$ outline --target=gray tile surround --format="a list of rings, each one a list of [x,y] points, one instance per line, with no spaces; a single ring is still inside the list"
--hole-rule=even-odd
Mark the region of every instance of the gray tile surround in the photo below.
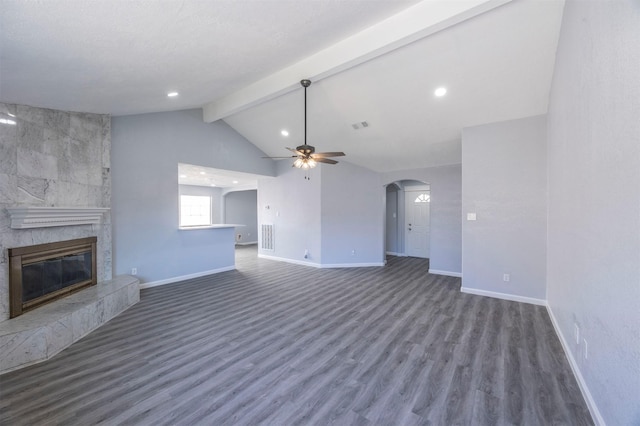
[[[13,114],[16,125],[0,124],[0,325],[9,318],[7,249],[15,247],[94,236],[98,236],[98,281],[109,281],[112,277],[112,246],[110,213],[105,214],[100,225],[67,226],[38,229],[15,230],[10,228],[6,207],[29,206],[70,207],[111,207],[110,149],[111,145],[111,117],[106,115],[70,112],[0,103],[0,115]]]
[[[0,374],[24,367],[50,358],[133,305],[139,301],[139,279],[129,276],[121,276],[114,279],[83,290],[12,319],[0,323]]]

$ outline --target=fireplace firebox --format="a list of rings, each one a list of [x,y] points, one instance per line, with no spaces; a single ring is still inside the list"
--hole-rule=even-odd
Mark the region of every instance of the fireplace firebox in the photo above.
[[[10,317],[14,318],[28,311],[79,290],[97,283],[96,258],[96,236],[73,240],[36,245],[25,247],[13,248],[8,250],[10,265],[9,281],[10,297]]]

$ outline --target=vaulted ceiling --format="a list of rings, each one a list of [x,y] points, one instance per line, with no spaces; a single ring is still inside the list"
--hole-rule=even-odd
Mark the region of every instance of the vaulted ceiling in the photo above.
[[[268,0],[168,1],[142,0],[91,2],[76,0],[38,2],[3,0],[0,15],[0,101],[58,109],[123,115],[204,107],[203,120],[222,119],[269,156],[288,155],[285,146],[295,147],[303,142],[303,91],[298,82],[304,77],[314,80],[308,91],[308,142],[320,151],[345,151],[345,160],[380,172],[460,162],[460,140],[462,127],[546,113],[563,5],[561,0],[334,0],[300,1]],[[434,97],[434,89],[443,86],[448,89],[445,97]],[[167,98],[168,91],[179,91],[178,97]],[[353,125],[365,121],[369,124],[356,130]]]

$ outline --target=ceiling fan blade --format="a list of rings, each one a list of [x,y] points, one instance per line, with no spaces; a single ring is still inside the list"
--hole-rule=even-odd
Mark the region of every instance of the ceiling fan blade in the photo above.
[[[311,154],[311,158],[317,159],[331,157],[345,156],[346,155],[342,152],[323,152],[321,153],[317,153]]]
[[[336,164],[339,162],[337,161],[325,158],[314,158],[315,161],[320,163],[331,164]]]
[[[303,155],[305,154],[297,150],[292,148],[286,147],[286,149],[297,155]]]

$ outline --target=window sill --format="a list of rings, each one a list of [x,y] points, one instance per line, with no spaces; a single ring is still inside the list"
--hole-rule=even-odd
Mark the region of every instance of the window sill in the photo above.
[[[179,227],[178,229],[182,231],[209,229],[213,229],[232,228],[245,226],[247,225],[235,224],[211,224],[213,225],[195,226],[189,226]]]

